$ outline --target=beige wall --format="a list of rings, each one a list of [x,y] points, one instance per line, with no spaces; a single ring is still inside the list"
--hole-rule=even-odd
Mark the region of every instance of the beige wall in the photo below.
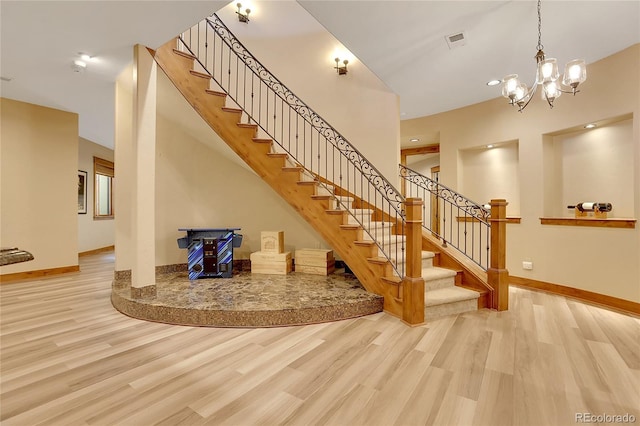
[[[1,122],[0,144],[1,158],[1,192],[0,245],[17,247],[32,252],[35,260],[0,267],[0,274],[5,274],[78,265],[78,224],[77,201],[78,141],[78,114],[71,113],[8,99],[0,98]]]
[[[105,220],[94,220],[93,216],[94,212],[94,186],[93,172],[94,174],[93,158],[97,157],[111,161],[114,161],[114,152],[113,150],[80,137],[79,142],[78,168],[87,172],[88,176],[87,195],[87,214],[78,215],[78,252],[84,252],[114,245],[115,228],[113,219]],[[118,189],[114,188],[114,192]]]
[[[521,224],[507,226],[508,243],[507,265],[511,275],[568,286],[638,302],[640,298],[640,225],[633,229],[616,229],[541,225],[539,218],[552,211],[549,206],[572,200],[578,203],[578,197],[601,198],[603,202],[618,197],[616,214],[640,218],[640,127],[638,117],[640,110],[640,44],[634,46],[588,66],[588,81],[577,96],[563,95],[552,110],[540,99],[534,99],[522,114],[509,106],[504,97],[448,112],[402,122],[402,138],[417,134],[438,134],[441,147],[441,182],[456,189],[462,188],[464,181],[463,150],[506,141],[518,141],[518,164]],[[608,182],[606,188],[590,189],[582,184],[579,191],[573,179],[562,175],[574,166],[568,156],[571,149],[581,154],[593,150],[591,155],[579,164],[586,164],[590,161],[602,166],[590,166],[600,182]],[[563,138],[572,140],[562,145],[565,153],[559,159],[550,147]],[[601,122],[600,133],[587,134],[582,127],[589,122]],[[522,270],[523,259],[535,263],[532,271]],[[558,187],[567,184],[564,195],[558,196]],[[572,184],[575,192],[570,198],[566,192]],[[561,205],[557,207],[563,215],[571,214]],[[623,122],[631,113],[634,119],[628,125]],[[611,147],[604,145],[616,138]]]
[[[186,234],[178,228],[219,227],[239,227],[244,238],[242,246],[234,251],[235,259],[248,258],[250,253],[260,250],[260,231],[283,230],[285,234],[285,248],[290,251],[303,247],[318,248],[327,247],[314,230],[290,206],[239,159],[181,96],[163,73],[158,72],[158,104],[156,152],[156,265],[186,263],[187,251],[178,248],[176,240]]]
[[[519,216],[520,211],[518,142],[512,142],[496,145],[492,148],[483,147],[475,149],[460,150],[460,171],[459,192],[475,202],[482,204],[488,203],[492,198],[497,199],[503,198],[509,200],[507,211],[507,216]]]
[[[311,107],[365,156],[394,186],[398,187],[398,174],[397,165],[400,161],[400,117],[398,97],[356,58],[350,58],[347,75],[338,76],[333,60],[341,49],[347,50],[295,1],[265,1],[256,3],[255,25],[253,19],[248,25],[239,23],[235,13],[237,9],[233,3],[217,12],[223,21],[257,59],[304,102]],[[263,16],[269,26],[259,24]],[[287,35],[279,28],[287,28]],[[290,36],[291,31],[298,32]]]
[[[284,230],[286,250],[303,247],[320,248],[327,245],[306,222],[231,151],[177,92],[160,70],[157,85],[156,167],[155,265],[186,263],[187,252],[178,248],[176,239],[184,235],[178,228],[191,227],[240,227],[244,238],[242,246],[234,251],[237,258],[248,258],[250,253],[260,249],[260,232],[264,230]],[[256,54],[267,67],[276,64],[272,71],[330,122],[349,138],[354,135],[358,137],[350,141],[368,157],[372,156],[376,166],[392,180],[396,179],[399,156],[399,114],[397,97],[365,68],[356,64],[348,76],[339,77],[325,55],[320,59],[312,50],[332,48],[335,41],[313,20],[312,31],[302,39],[297,37],[274,40],[268,35],[253,38],[232,27],[250,50],[257,49]],[[130,160],[131,132],[132,70],[125,70],[116,83],[116,176],[120,187],[133,182]],[[130,218],[117,214],[116,219],[116,270],[132,269],[131,261],[122,258],[132,251]],[[135,202],[129,193],[118,191],[116,200],[119,211]],[[292,2],[274,2],[273,7],[295,8],[293,13],[302,13],[312,20],[300,6]],[[297,67],[290,67],[282,62],[294,59]],[[231,19],[222,18],[230,24],[237,20],[233,14]],[[297,51],[292,59],[290,51]],[[124,167],[130,170],[122,173]]]

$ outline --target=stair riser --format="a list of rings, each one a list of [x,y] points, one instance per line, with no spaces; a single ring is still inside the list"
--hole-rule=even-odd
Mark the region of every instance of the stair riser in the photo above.
[[[471,299],[451,303],[447,303],[439,305],[429,306],[425,308],[425,320],[428,321],[450,315],[455,315],[467,312],[477,311],[477,299]]]
[[[333,190],[331,187],[328,189],[321,185],[319,185],[317,191],[317,195],[333,195]]]
[[[396,235],[392,233],[389,227],[384,228],[380,227],[376,228],[369,228],[365,227],[363,228],[369,232],[365,231],[364,235],[366,240],[372,240],[395,241]]]
[[[364,226],[362,227],[367,227],[369,223],[373,222],[371,215],[358,215],[355,217],[350,214],[349,213],[348,218],[349,216],[348,223],[355,224],[361,224]]]
[[[425,291],[429,291],[434,290],[455,286],[455,277],[446,277],[444,278],[440,278],[433,280],[425,280]]]
[[[431,268],[434,266],[433,263],[433,258],[429,258],[427,259],[422,259],[422,268]],[[399,263],[399,265],[402,269],[402,270],[406,270],[406,263],[404,262]]]
[[[352,207],[353,201],[346,200],[342,200],[342,204],[335,199],[332,200],[334,210],[335,209],[345,209],[345,205],[347,209],[353,208]]]

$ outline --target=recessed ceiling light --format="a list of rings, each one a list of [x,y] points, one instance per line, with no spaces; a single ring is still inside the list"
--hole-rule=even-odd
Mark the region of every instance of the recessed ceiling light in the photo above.
[[[411,141],[409,142],[418,142],[421,140],[417,138],[413,138],[409,140]]]
[[[90,55],[86,54],[81,54],[81,56],[80,56],[83,61],[90,61],[92,59]]]
[[[586,125],[585,124],[584,128],[589,129],[591,129],[597,127],[597,125],[593,123],[590,123]]]
[[[487,86],[495,86],[501,83],[501,80],[499,80],[493,79],[495,80],[491,80],[486,83]]]
[[[85,71],[87,67],[87,64],[84,62],[80,60],[75,60],[72,64],[72,68],[74,72],[79,73],[81,73]]]
[[[485,146],[490,149],[494,147],[494,145],[492,144],[488,144],[490,145]]]

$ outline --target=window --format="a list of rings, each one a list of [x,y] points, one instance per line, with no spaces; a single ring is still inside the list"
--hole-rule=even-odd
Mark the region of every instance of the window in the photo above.
[[[114,217],[113,202],[113,190],[114,168],[114,164],[113,162],[96,157],[94,157],[94,219],[111,219]]]

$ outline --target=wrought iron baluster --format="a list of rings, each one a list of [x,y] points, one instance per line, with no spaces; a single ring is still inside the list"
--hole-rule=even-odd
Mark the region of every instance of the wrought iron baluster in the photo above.
[[[447,187],[400,164],[400,176],[405,182],[408,187],[406,191],[409,197],[419,192],[424,200],[430,200],[429,203],[435,215],[427,214],[426,204],[423,208],[424,214],[423,226],[442,240],[442,244],[445,248],[449,244],[486,270],[489,264],[490,254],[489,236],[490,232],[490,211]],[[478,235],[478,248],[486,242],[487,246],[484,256],[481,249],[476,253],[475,247],[476,231]],[[454,209],[464,224],[460,224],[453,216]],[[439,223],[440,232],[435,232],[431,224]],[[457,232],[453,232],[453,220],[457,222]]]

